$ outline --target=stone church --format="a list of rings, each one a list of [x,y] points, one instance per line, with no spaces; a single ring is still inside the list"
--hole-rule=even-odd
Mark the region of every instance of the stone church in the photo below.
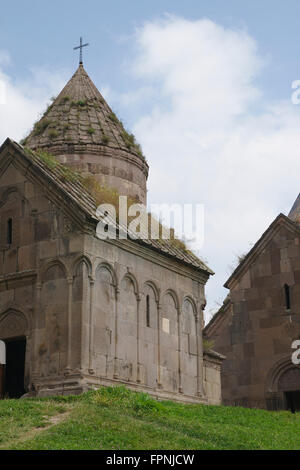
[[[220,309],[205,328],[205,337],[213,342],[216,349],[227,357],[222,366],[222,396],[224,404],[264,408],[272,410],[285,409],[300,410],[300,367],[291,358],[295,351],[292,347],[293,342],[300,339],[300,194],[287,218],[283,213],[277,217],[241,262],[224,285],[231,291]]]
[[[148,165],[133,137],[127,133],[89,77],[82,64],[21,145],[8,138],[0,148],[0,391],[1,397],[46,396],[60,394],[77,394],[94,387],[125,384],[132,389],[145,391],[160,399],[166,398],[185,402],[219,404],[221,400],[220,369],[223,356],[210,350],[203,351],[203,310],[205,306],[205,285],[212,271],[192,253],[168,241],[132,239],[101,240],[96,237],[97,216],[95,198],[80,181],[69,176],[73,172],[89,175],[99,183],[115,189],[120,193],[146,204]]]

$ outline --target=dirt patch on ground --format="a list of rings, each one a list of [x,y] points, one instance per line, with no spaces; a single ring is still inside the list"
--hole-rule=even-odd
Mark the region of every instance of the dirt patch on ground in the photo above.
[[[41,433],[50,429],[66,420],[69,416],[71,412],[72,411],[66,411],[53,416],[44,416],[44,417],[47,421],[47,423],[42,427],[34,428],[29,431],[26,432],[22,437],[14,439],[13,442],[8,443],[7,441],[5,444],[6,445],[0,446],[0,450],[5,450],[8,446],[18,444],[34,438]]]
[[[47,418],[50,424],[43,428],[41,429],[47,429],[56,425],[60,423],[66,419],[69,415],[70,413],[71,412],[67,411],[51,417],[49,418],[48,416]]]

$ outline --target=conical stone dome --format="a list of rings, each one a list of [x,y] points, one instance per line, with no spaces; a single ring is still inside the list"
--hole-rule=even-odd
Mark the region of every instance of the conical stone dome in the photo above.
[[[288,217],[294,221],[295,222],[300,223],[300,194],[299,194],[292,207],[288,215]]]
[[[35,151],[42,150],[58,157],[61,162],[83,172],[94,174],[100,183],[118,190],[120,194],[136,198],[140,201],[146,203],[146,184],[149,168],[140,147],[136,142],[133,135],[128,133],[106,102],[84,69],[81,63],[78,69],[62,91],[49,107],[39,122],[37,122],[29,135],[24,141],[24,145]]]

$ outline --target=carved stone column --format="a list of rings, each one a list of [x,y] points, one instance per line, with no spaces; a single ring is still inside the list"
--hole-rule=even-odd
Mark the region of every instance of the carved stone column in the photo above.
[[[139,383],[141,382],[140,373],[140,307],[141,297],[138,293],[136,296],[137,302],[137,383]]]
[[[90,374],[94,374],[93,363],[94,341],[94,288],[95,280],[92,278],[90,278],[90,306],[89,327],[89,369],[88,369]]]
[[[33,364],[32,377],[31,376],[32,382],[39,374],[39,364],[38,341],[38,332],[39,326],[38,317],[41,313],[41,297],[42,283],[36,283],[36,299],[34,312],[33,327],[34,328],[33,335],[33,342],[32,349],[31,360]]]
[[[157,300],[157,386],[160,390],[162,388],[161,377],[161,360],[160,341],[160,327],[161,309],[161,305]]]
[[[201,397],[205,396],[204,395],[203,382],[204,379],[203,374],[203,349],[202,326],[202,321],[203,313],[201,309],[197,314],[195,318],[196,326],[197,349],[197,395]]]
[[[118,320],[119,300],[119,295],[120,291],[118,287],[115,287],[115,326],[114,345],[114,372],[113,376],[116,380],[119,376],[117,372],[117,354],[118,334]]]
[[[178,337],[178,389],[179,393],[183,393],[182,382],[181,360],[181,330],[180,326],[181,316],[181,311],[179,306],[177,309],[177,317]]]
[[[67,349],[67,365],[65,370],[65,374],[70,374],[71,370],[72,346],[72,303],[73,281],[73,277],[69,277],[68,279],[67,277],[68,287],[68,314],[67,323],[68,331],[67,342],[68,340]]]

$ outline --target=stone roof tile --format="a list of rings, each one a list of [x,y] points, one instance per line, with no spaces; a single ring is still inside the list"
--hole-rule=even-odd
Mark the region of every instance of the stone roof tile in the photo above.
[[[48,151],[57,148],[62,148],[67,145],[92,145],[105,146],[116,149],[121,149],[139,156],[143,158],[141,150],[139,146],[135,141],[133,136],[127,133],[122,124],[113,112],[86,72],[82,64],[81,64],[73,76],[61,92],[49,107],[40,120],[35,125],[28,137],[23,140],[26,146],[34,150],[47,148]]]
[[[97,207],[94,198],[80,181],[80,179],[72,178],[66,178],[66,168],[58,162],[55,166],[51,167],[35,152],[27,149],[8,138],[0,149],[0,155],[3,148],[7,143],[11,145],[18,151],[47,177],[65,193],[66,197],[71,198],[90,217],[95,221],[99,220],[96,214]],[[180,262],[191,266],[205,272],[210,275],[214,274],[212,270],[201,260],[193,253],[175,246],[168,240],[157,240],[146,238],[137,238],[135,241],[166,255],[174,258]],[[124,230],[125,227],[117,226],[117,230]]]

